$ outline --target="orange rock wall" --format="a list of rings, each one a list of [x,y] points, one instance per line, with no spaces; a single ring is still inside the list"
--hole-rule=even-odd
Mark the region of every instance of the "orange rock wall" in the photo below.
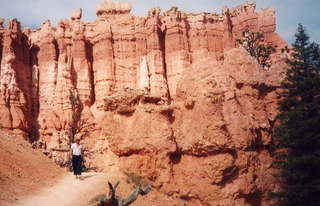
[[[255,4],[247,3],[232,9],[224,8],[222,14],[210,13],[187,14],[174,7],[162,14],[159,8],[150,9],[147,17],[137,17],[130,14],[131,6],[125,3],[117,3],[107,0],[97,7],[97,19],[93,22],[81,22],[82,9],[72,12],[71,20],[63,20],[54,28],[48,20],[37,30],[21,30],[19,22],[15,20],[10,21],[7,28],[3,28],[0,18],[0,62],[0,126],[29,134],[31,140],[42,142],[42,150],[51,151],[59,147],[69,147],[71,129],[80,124],[82,128],[76,135],[84,140],[89,149],[88,164],[107,169],[110,165],[117,166],[124,171],[133,172],[152,181],[154,186],[168,195],[183,199],[194,205],[271,205],[266,193],[277,188],[272,176],[270,146],[272,142],[271,133],[277,112],[278,90],[284,65],[279,54],[274,55],[274,65],[266,71],[244,50],[238,47],[235,40],[240,37],[245,29],[263,32],[266,43],[276,44],[280,47],[286,44],[275,32],[275,9],[263,9],[259,12],[255,12]],[[63,166],[68,160],[68,155],[50,151],[51,158]],[[111,152],[115,158],[113,163],[107,158]]]

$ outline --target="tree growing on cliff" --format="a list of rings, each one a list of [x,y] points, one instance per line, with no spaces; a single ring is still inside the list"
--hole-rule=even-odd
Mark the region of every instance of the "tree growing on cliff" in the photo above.
[[[81,139],[89,135],[89,131],[93,128],[93,123],[90,123],[89,119],[87,118],[81,118],[80,113],[81,108],[82,110],[82,106],[80,104],[78,97],[73,93],[71,93],[69,98],[70,98],[71,105],[72,111],[72,120],[70,123],[68,131],[69,137],[69,146],[73,142],[76,137],[80,138]]]
[[[253,32],[249,30],[245,30],[242,35],[242,39],[237,39],[236,41],[246,49],[251,56],[255,58],[258,62],[264,69],[270,67],[272,63],[270,59],[270,55],[276,51],[275,46],[269,45],[265,45],[264,42],[264,35],[259,32]]]
[[[280,124],[276,129],[274,135],[277,146],[276,155],[274,165],[280,170],[278,175],[282,184],[282,191],[274,194],[280,199],[280,205],[285,206],[308,205],[320,205],[320,108],[320,50],[318,44],[309,42],[309,38],[303,26],[299,25],[296,35],[291,56],[288,60],[289,69],[287,70],[286,77],[281,86],[283,88],[282,99],[280,103],[280,113],[278,117]]]

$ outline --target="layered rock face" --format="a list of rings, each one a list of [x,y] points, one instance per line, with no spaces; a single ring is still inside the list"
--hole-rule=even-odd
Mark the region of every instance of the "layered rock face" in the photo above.
[[[130,4],[104,0],[97,8],[97,19],[93,22],[83,22],[81,8],[72,12],[70,20],[62,20],[55,28],[47,20],[38,30],[21,29],[18,20],[11,20],[5,29],[0,19],[0,59],[1,63],[0,78],[0,126],[25,134],[47,152],[59,165],[67,165],[69,155],[55,149],[68,147],[72,138],[82,138],[88,147],[87,164],[106,169],[112,165],[150,180],[156,188],[171,196],[187,200],[189,205],[273,205],[268,198],[268,191],[278,189],[274,181],[271,167],[272,157],[269,148],[272,143],[271,133],[275,120],[280,83],[285,65],[278,54],[273,55],[273,66],[266,71],[243,49],[237,45],[236,41],[246,29],[263,32],[266,43],[276,45],[280,48],[286,44],[275,32],[275,9],[266,9],[256,12],[254,3],[247,3],[232,9],[224,8],[222,14],[210,13],[187,14],[174,7],[162,14],[159,8],[150,9],[147,17],[132,16]]]

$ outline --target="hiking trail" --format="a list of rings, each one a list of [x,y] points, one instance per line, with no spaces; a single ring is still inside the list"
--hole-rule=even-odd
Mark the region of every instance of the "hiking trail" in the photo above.
[[[102,194],[107,192],[107,183],[112,178],[110,173],[100,173],[90,172],[88,173],[83,173],[82,180],[78,179],[71,173],[67,173],[55,184],[41,190],[33,194],[25,196],[18,198],[18,202],[14,206],[75,206],[87,206],[90,200],[98,194]]]

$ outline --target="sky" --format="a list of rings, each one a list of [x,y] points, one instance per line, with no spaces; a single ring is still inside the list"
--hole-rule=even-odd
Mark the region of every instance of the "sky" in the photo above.
[[[54,25],[61,19],[69,18],[72,11],[78,8],[83,8],[83,20],[88,21],[93,21],[96,17],[95,11],[96,7],[101,0],[0,0],[0,17],[7,19],[17,18],[21,22],[23,27],[37,28],[45,21],[49,19]],[[276,8],[277,24],[277,31],[288,43],[293,43],[297,25],[300,23],[304,25],[311,40],[320,43],[320,0],[256,0],[258,10],[269,7]],[[123,2],[128,2],[133,6],[132,14],[139,16],[146,16],[149,9],[153,7],[160,7],[163,12],[173,6],[177,6],[182,11],[195,13],[200,12],[215,12],[219,13],[224,6],[233,7],[237,5],[245,3],[245,0],[117,0]]]

